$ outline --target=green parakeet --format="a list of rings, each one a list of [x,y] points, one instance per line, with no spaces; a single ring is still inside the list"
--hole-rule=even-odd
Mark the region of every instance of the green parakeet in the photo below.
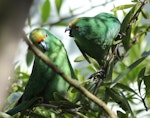
[[[120,23],[118,19],[113,15],[108,13],[101,13],[93,17],[85,17],[77,18],[71,22],[65,31],[70,31],[70,36],[75,38],[75,41],[78,47],[87,60],[88,58],[85,56],[87,55],[95,59],[99,64],[99,65],[104,66],[105,63],[108,55],[109,50],[113,43],[113,40],[118,36],[120,29],[121,24]]]
[[[54,100],[53,93],[56,92],[57,92],[64,95],[67,92],[69,85],[63,78],[46,65],[42,60],[37,57],[35,57],[33,68],[31,75],[27,84],[25,88],[24,92],[22,96],[19,100],[16,106],[12,109],[6,112],[9,113],[7,114],[13,115],[26,109],[29,108],[35,104],[39,98],[42,99],[43,103],[47,103]],[[70,63],[65,49],[64,46],[60,40],[58,39],[52,34],[47,30],[42,28],[40,28],[33,30],[30,34],[30,38],[33,43],[46,55],[52,60],[54,64],[58,66],[64,73],[76,79],[72,68]]]

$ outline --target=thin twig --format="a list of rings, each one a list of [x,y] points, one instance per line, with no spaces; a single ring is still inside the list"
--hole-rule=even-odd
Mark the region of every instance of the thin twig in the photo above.
[[[70,109],[62,109],[63,111],[62,110],[63,114],[65,112],[81,117],[79,118],[88,118],[86,116],[76,110],[72,109],[68,108]],[[42,103],[41,104],[37,104],[37,106],[43,106],[48,108],[59,109],[60,108],[61,110],[61,107],[55,105]]]
[[[64,111],[71,114],[73,114],[80,117],[81,118],[88,118],[88,117],[79,112],[78,112],[74,110],[68,109]]]
[[[25,32],[23,32],[23,38],[28,45],[30,50],[33,51],[34,54],[38,57],[46,64],[58,74],[66,81],[71,85],[81,92],[83,94],[88,98],[98,105],[100,107],[102,107],[111,118],[117,118],[117,115],[107,106],[105,102],[98,98],[94,95],[91,93],[81,85],[75,80],[68,76],[62,71],[57,67],[59,66],[54,65],[50,59],[40,51],[37,47],[30,43],[30,42],[26,36]]]
[[[40,103],[35,105],[38,106],[43,106],[49,108],[58,109],[60,107],[58,106],[50,104]]]
[[[106,2],[98,5],[92,6],[88,9],[84,11],[77,14],[71,14],[71,16],[66,17],[58,19],[60,20],[55,22],[42,25],[43,26],[49,26],[47,25],[53,26],[63,21],[70,19],[75,18],[75,17],[80,15],[86,13],[92,9],[102,6],[108,5],[107,4],[112,2],[116,0],[109,0],[111,1],[106,1]],[[76,10],[71,10],[74,11]],[[78,9],[77,8],[77,10],[78,10]]]

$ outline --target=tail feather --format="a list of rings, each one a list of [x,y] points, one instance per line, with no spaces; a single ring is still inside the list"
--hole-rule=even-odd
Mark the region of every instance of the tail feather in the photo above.
[[[27,101],[25,101],[21,103],[10,110],[6,112],[7,114],[11,115],[15,115],[15,114],[24,110],[28,108],[29,102]]]
[[[19,105],[19,103],[13,108],[7,111],[6,113],[10,115],[14,115],[19,112],[23,111],[30,108],[34,105],[37,100],[39,100],[39,98],[34,98],[29,101],[22,101]]]

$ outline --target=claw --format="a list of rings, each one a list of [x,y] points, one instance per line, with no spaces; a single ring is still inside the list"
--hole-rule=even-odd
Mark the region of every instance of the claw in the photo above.
[[[106,75],[105,74],[105,70],[106,69],[102,68],[97,72],[93,73],[88,79],[95,78],[99,78],[104,79]]]

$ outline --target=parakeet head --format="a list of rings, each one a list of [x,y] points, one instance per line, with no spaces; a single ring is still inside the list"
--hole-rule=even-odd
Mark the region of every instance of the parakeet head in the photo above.
[[[89,35],[89,31],[91,34],[91,29],[90,28],[92,27],[89,22],[90,18],[89,20],[89,17],[80,17],[82,18],[77,18],[71,22],[67,28],[66,27],[65,32],[68,31],[69,31],[69,35],[70,37],[74,37],[78,40],[80,38],[84,39],[86,37]]]
[[[36,28],[38,29],[34,29],[30,34],[30,36],[29,36],[31,41],[36,45],[41,48],[45,51],[47,51],[49,48],[48,44],[46,42],[47,37],[48,39],[48,35],[47,30],[40,28]]]
[[[80,30],[80,26],[77,25],[77,24],[79,20],[78,18],[74,20],[73,20],[65,30],[65,32],[68,31],[70,31],[69,34],[70,37],[74,37],[74,34],[78,32]]]

